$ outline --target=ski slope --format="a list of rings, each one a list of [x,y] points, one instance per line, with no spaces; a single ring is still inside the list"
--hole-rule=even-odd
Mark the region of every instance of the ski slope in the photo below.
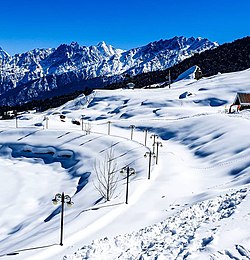
[[[163,259],[250,259],[250,224],[249,176],[250,158],[249,124],[250,114],[248,110],[232,114],[225,113],[238,91],[250,91],[250,69],[244,71],[217,75],[197,81],[189,78],[174,83],[170,88],[107,90],[97,90],[88,97],[80,96],[58,108],[41,113],[29,112],[19,115],[18,120],[0,120],[0,159],[1,163],[0,200],[1,213],[0,222],[0,259]],[[118,186],[111,201],[105,202],[95,188],[96,181],[95,162],[102,161],[111,147],[114,153],[114,159],[117,164]],[[59,246],[60,222],[60,206],[54,206],[51,201],[57,192],[64,192],[72,197],[74,204],[71,208],[65,207],[64,246]],[[158,135],[156,141],[160,141],[158,164],[153,160],[150,181],[148,177],[148,168],[149,158],[143,155],[152,148],[152,134]],[[137,173],[130,178],[129,191],[129,203],[125,204],[126,175],[120,173],[120,169],[128,165],[134,168]],[[131,125],[136,126],[131,133]],[[72,124],[78,120],[80,125]],[[148,135],[144,136],[147,128]]]

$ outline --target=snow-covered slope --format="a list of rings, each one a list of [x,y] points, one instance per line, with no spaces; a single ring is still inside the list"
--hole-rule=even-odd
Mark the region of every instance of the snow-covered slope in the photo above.
[[[0,121],[0,136],[1,174],[0,188],[1,226],[0,256],[5,259],[105,259],[250,259],[250,239],[249,231],[250,201],[250,189],[249,123],[250,115],[249,110],[227,115],[226,110],[238,91],[249,91],[250,69],[244,71],[218,75],[200,80],[186,79],[172,84],[171,88],[123,90],[97,90],[89,97],[81,96],[60,107],[42,114],[26,113],[19,116],[17,129],[15,120]],[[95,188],[96,177],[94,168],[95,160],[102,160],[112,145],[115,154],[114,159],[118,165],[118,185],[111,202],[104,202]],[[51,206],[51,200],[56,193],[64,191],[72,197],[75,206],[66,209],[65,220],[64,247],[59,246],[60,207]],[[151,176],[148,180],[149,158],[144,157],[145,152],[152,148],[152,134],[157,134],[156,142],[160,140],[158,164],[152,160]],[[137,170],[135,175],[131,176],[129,186],[129,203],[125,204],[126,177],[119,170],[127,164]],[[193,95],[182,96],[186,91]],[[80,121],[80,126],[71,123]],[[91,130],[86,136],[85,129]],[[144,129],[149,131],[146,137]],[[45,115],[49,121],[43,120]],[[131,125],[135,126],[133,133]]]
[[[99,43],[97,46],[81,46],[73,41],[70,45],[64,44],[55,49],[37,49],[21,54],[17,54],[12,57],[7,55],[7,53],[0,49],[0,85],[0,104],[14,104],[20,102],[24,102],[40,96],[43,92],[47,92],[57,88],[61,88],[70,84],[77,84],[78,80],[90,79],[102,76],[112,76],[126,73],[134,75],[146,72],[164,69],[174,65],[191,56],[195,53],[199,53],[208,49],[215,48],[218,44],[202,38],[194,38],[176,37],[169,40],[162,40],[151,43],[145,46],[132,49],[128,51],[117,49],[103,42]],[[57,78],[56,75],[64,75],[64,76]],[[14,97],[9,101],[8,96]]]

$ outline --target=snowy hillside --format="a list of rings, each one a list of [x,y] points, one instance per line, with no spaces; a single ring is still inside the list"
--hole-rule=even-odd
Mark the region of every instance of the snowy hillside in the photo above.
[[[187,78],[172,84],[171,88],[149,89],[139,89],[99,90],[86,97],[82,95],[58,108],[40,114],[32,112],[19,115],[17,120],[0,120],[0,159],[1,163],[0,188],[1,211],[0,224],[0,259],[105,259],[250,259],[250,198],[250,172],[249,137],[250,111],[228,114],[226,112],[238,91],[250,91],[250,69],[244,71],[226,74],[220,74],[197,81]],[[114,153],[112,159],[117,165],[117,187],[111,200],[106,203],[95,188],[97,183],[96,164],[103,161],[111,147]],[[71,196],[74,204],[71,208],[65,207],[64,246],[59,246],[60,222],[60,205],[54,206],[51,202],[55,194],[62,192]],[[126,182],[126,175],[119,171],[125,166],[133,167],[136,173],[130,177],[128,204],[125,204]],[[153,157],[149,179],[149,158],[143,155],[151,149],[154,134],[159,157],[157,162]]]
[[[132,75],[153,71],[165,69],[172,66],[193,55],[218,46],[217,43],[211,42],[207,39],[197,38],[174,37],[173,39],[156,41],[144,46],[128,50],[117,49],[103,42],[100,43],[96,46],[81,46],[77,43],[73,42],[69,45],[63,44],[54,49],[37,49],[21,54],[17,54],[12,57],[7,55],[7,53],[0,49],[0,105],[12,105],[29,101],[35,98],[42,98],[43,93],[49,93],[58,88],[64,88],[68,89],[68,93],[73,90],[69,86],[76,84],[80,80],[85,80],[103,76],[108,77],[125,73]]]

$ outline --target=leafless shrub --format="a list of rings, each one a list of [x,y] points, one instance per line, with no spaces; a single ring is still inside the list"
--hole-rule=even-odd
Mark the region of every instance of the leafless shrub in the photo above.
[[[97,190],[100,194],[106,201],[110,201],[112,197],[117,186],[118,176],[117,164],[115,161],[114,156],[114,152],[112,148],[110,148],[105,155],[103,160],[95,161],[94,168],[97,178],[95,183],[94,181],[94,184]]]

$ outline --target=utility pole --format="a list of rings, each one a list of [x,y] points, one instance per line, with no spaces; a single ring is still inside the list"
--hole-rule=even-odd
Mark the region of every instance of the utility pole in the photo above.
[[[168,81],[169,85],[169,89],[171,87],[170,83],[171,85],[171,78],[170,69],[169,72],[168,78],[169,82]]]
[[[147,141],[148,129],[146,129],[144,130],[145,134],[145,143],[144,143],[146,147]]]
[[[158,135],[154,134],[153,133],[150,137],[152,140],[153,138],[153,154],[155,151],[155,143],[157,138],[158,140]]]
[[[106,122],[108,123],[108,135],[110,135],[111,125],[111,121]]]
[[[149,157],[148,174],[148,179],[150,179],[151,171],[151,163],[152,157],[155,158],[155,154],[153,152],[149,151],[150,152],[146,152],[144,155],[145,159],[147,157]]]
[[[81,122],[82,132],[84,130],[83,126],[84,116],[82,114],[81,118]]]
[[[15,119],[16,123],[16,128],[18,128],[18,117],[16,115]]]
[[[48,129],[48,120],[49,120],[48,116],[46,116],[44,117],[45,123],[45,128]]]
[[[72,201],[70,196],[69,195],[65,195],[63,191],[62,194],[59,193],[55,195],[54,199],[52,199],[53,204],[57,205],[58,202],[61,202],[61,211],[60,230],[60,245],[63,246],[63,233],[64,217],[64,204],[66,203],[68,207],[72,206],[74,203]]]
[[[133,134],[135,127],[135,125],[130,125],[131,131],[131,140],[133,140]]]
[[[121,173],[125,173],[126,171],[126,199],[125,203],[128,204],[129,188],[129,176],[132,176],[130,175],[135,174],[135,170],[132,168],[128,166],[123,168],[122,167]]]
[[[65,196],[63,191],[61,198],[61,226],[60,241],[60,245],[63,246],[63,231],[64,215],[64,210]]]
[[[155,142],[156,148],[156,164],[158,164],[158,151],[159,147],[163,147],[162,143],[158,141],[159,142]]]

